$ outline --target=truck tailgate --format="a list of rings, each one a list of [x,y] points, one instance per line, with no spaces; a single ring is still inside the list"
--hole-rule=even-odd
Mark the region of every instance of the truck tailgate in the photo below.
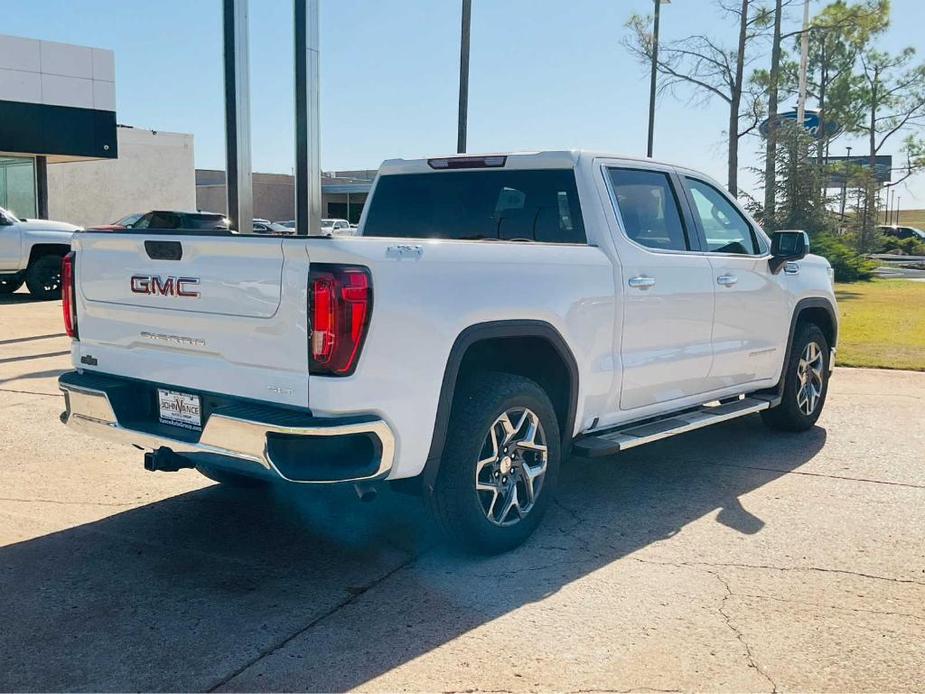
[[[145,235],[110,233],[83,233],[75,236],[79,342],[74,342],[75,359],[81,368],[171,385],[180,383],[184,389],[220,393],[307,407],[308,371],[306,316],[306,289],[308,261],[303,244],[289,244],[290,259],[280,238],[181,235]]]

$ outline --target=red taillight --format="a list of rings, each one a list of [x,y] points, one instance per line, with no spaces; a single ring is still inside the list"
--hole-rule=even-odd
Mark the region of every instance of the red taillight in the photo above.
[[[370,320],[372,304],[372,285],[368,269],[360,266],[312,264],[309,279],[309,312],[311,323],[309,351],[311,373],[335,375],[349,375],[354,371]]]
[[[62,258],[61,271],[61,290],[63,310],[63,316],[66,334],[73,339],[78,339],[77,312],[75,290],[75,279],[74,266],[76,255],[72,250]]]

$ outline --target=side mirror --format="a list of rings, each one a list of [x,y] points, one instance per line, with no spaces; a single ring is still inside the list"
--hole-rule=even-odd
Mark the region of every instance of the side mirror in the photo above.
[[[783,230],[773,233],[771,243],[771,257],[769,261],[769,267],[772,274],[776,274],[785,263],[802,259],[809,251],[809,238],[805,231],[797,230]]]

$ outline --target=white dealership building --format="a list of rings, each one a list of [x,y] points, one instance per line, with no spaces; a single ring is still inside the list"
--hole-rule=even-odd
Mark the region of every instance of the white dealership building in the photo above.
[[[134,211],[160,208],[195,209],[196,198],[192,135],[116,126],[116,58],[111,50],[20,37],[0,35],[0,205],[23,217],[48,217],[83,225],[104,224]]]
[[[118,125],[116,113],[116,62],[112,50],[0,35],[0,205],[21,217],[48,218],[85,226],[107,224],[129,214],[156,209],[226,211],[225,171],[195,168],[193,135]],[[324,173],[322,180],[322,215],[358,221],[376,170]],[[291,174],[253,173],[254,215],[275,220],[294,218],[294,180]]]

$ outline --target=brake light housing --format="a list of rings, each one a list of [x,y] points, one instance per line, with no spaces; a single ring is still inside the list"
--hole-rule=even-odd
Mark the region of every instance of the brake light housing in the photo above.
[[[354,373],[368,329],[372,310],[372,281],[368,268],[357,265],[323,264],[312,264],[310,268],[308,300],[309,330],[309,370],[311,374],[342,376],[347,376]]]
[[[76,251],[71,251],[62,258],[60,280],[64,323],[66,334],[71,338],[75,340],[79,339],[78,331],[75,280],[75,273]]]

